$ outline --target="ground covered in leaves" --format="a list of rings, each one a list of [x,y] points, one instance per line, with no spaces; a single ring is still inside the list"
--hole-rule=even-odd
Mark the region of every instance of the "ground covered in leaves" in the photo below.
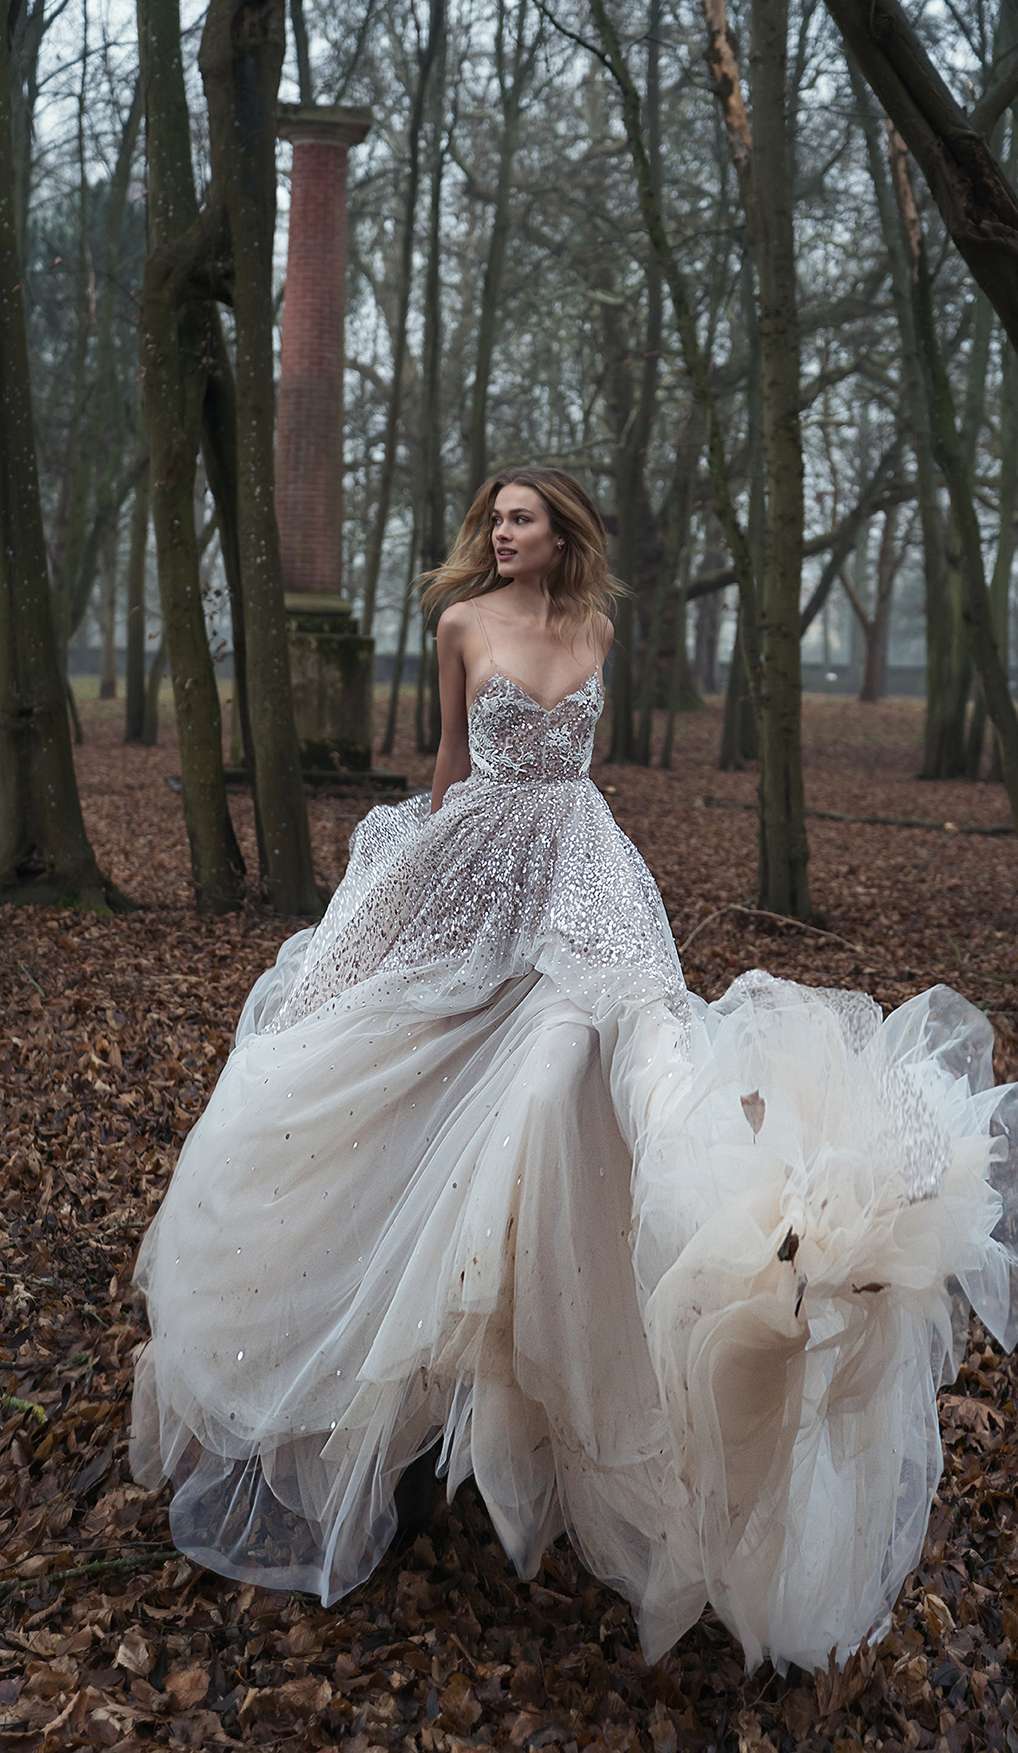
[[[564,1539],[549,1550],[536,1581],[521,1583],[501,1551],[471,1481],[408,1552],[390,1552],[369,1582],[328,1612],[312,1598],[235,1585],[191,1565],[171,1549],[163,1493],[141,1491],[126,1469],[126,1437],[133,1354],[147,1331],[129,1280],[137,1245],[224,1060],[243,995],[296,922],[273,917],[256,900],[229,919],[201,920],[193,910],[172,732],[155,751],[122,746],[119,705],[86,702],[78,769],[87,824],[102,866],[141,906],[126,917],[94,918],[51,909],[0,909],[4,1197],[0,1220],[0,1747],[233,1747],[463,1750],[476,1747],[608,1750],[937,1748],[1018,1750],[1017,1370],[975,1326],[961,1379],[941,1399],[946,1465],[922,1565],[901,1596],[891,1636],[836,1675],[743,1673],[739,1649],[710,1614],[653,1669],[641,1661],[629,1606],[590,1578]],[[741,968],[756,965],[815,984],[863,985],[888,1007],[943,979],[989,1013],[998,1032],[997,1076],[1018,1079],[1018,841],[1000,832],[1008,818],[999,787],[916,782],[919,707],[822,699],[806,704],[808,804],[815,810],[930,824],[919,828],[814,816],[810,822],[816,930],[800,929],[754,913],[754,775],[717,772],[718,706],[682,719],[672,770],[594,766],[593,776],[658,878],[691,986],[713,998]],[[310,804],[317,872],[327,890],[342,876],[348,833],[371,799],[321,796]],[[411,750],[407,699],[404,735],[389,765],[425,785],[431,763]],[[236,793],[232,807],[250,871],[256,867],[250,798]]]

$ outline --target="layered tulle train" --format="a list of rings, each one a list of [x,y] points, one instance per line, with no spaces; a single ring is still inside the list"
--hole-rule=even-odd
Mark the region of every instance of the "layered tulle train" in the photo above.
[[[631,1599],[645,1658],[659,1658],[711,1601],[755,1663],[823,1665],[879,1631],[920,1549],[941,1464],[935,1390],[957,1370],[968,1303],[1004,1346],[1016,1340],[1014,1213],[1018,1086],[993,1087],[989,1022],[949,987],[932,987],[886,1018],[865,994],[807,989],[752,968],[711,1005],[691,993],[680,1007],[644,967],[585,959],[574,935],[540,920],[508,951],[454,990],[448,970],[376,968],[286,1027],[275,1026],[307,981],[313,933],[296,933],[248,997],[234,1047],[137,1259],[153,1335],[137,1363],[130,1466],[145,1484],[172,1475],[171,1531],[179,1549],[228,1576],[307,1590],[329,1605],[370,1575],[396,1530],[393,1489],[407,1463],[437,1438],[449,1495],[471,1473],[519,1576],[534,1576],[546,1545],[566,1530],[591,1571]],[[375,892],[354,846],[345,909]],[[425,831],[420,802],[400,812]]]
[[[134,1278],[147,1299],[152,1338],[138,1354],[131,1434],[131,1468],[144,1484],[173,1480],[170,1520],[176,1546],[221,1574],[337,1601],[371,1574],[396,1532],[395,1485],[404,1467],[437,1439],[449,1496],[471,1474],[519,1575],[533,1577],[547,1544],[566,1531],[590,1570],[631,1601],[645,1658],[665,1653],[710,1601],[755,1663],[825,1665],[879,1632],[921,1547],[941,1462],[935,1392],[957,1369],[969,1304],[1005,1347],[1018,1339],[1018,1086],[993,1087],[989,1023],[954,991],[934,986],[887,1017],[862,994],[810,990],[751,970],[711,1004],[685,992],[659,894],[593,785],[518,787],[511,802],[469,781],[432,817],[423,798],[373,810],[352,839],[350,868],[321,927],[295,933],[247,997],[233,1048],[140,1250]],[[439,954],[435,908],[448,919],[451,892],[465,929],[456,956]],[[476,875],[495,862],[508,896],[497,906]]]

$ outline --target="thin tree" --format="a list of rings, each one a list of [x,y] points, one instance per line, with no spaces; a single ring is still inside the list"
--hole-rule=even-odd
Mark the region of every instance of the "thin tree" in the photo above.
[[[793,219],[792,165],[786,96],[788,0],[752,0],[751,88],[753,111],[753,237],[758,279],[764,452],[766,475],[766,529],[761,594],[760,825],[760,897],[762,906],[803,919],[809,918],[808,854],[801,755],[800,589],[804,536],[803,465],[800,425],[800,363]]]
[[[62,672],[58,657],[40,499],[20,257],[17,186],[12,159],[8,35],[13,13],[0,18],[0,383],[4,387],[0,403],[0,894],[5,899],[67,904],[98,909],[124,908],[130,903],[99,870],[84,826],[74,770]]]
[[[131,521],[127,574],[125,709],[125,742],[143,742],[145,707],[145,590],[150,508],[149,471],[147,464],[135,488]]]
[[[507,44],[510,22],[506,0],[497,0],[494,51],[501,117],[494,207],[480,303],[476,362],[472,386],[467,441],[467,499],[471,499],[488,475],[488,400],[501,305],[501,296],[511,223],[514,166],[519,144],[524,101],[543,36],[543,22],[540,18],[529,41],[527,34],[531,0],[516,0],[511,47]]]
[[[361,616],[362,629],[365,634],[372,632],[380,570],[395,474],[413,271],[413,251],[420,172],[421,140],[429,80],[445,29],[445,0],[430,0],[427,37],[416,46],[417,70],[408,125],[407,148],[407,170],[402,217],[396,301],[396,325],[393,349],[392,375],[386,415],[385,435],[376,509],[365,562],[363,606]]]
[[[648,244],[645,268],[646,316],[638,385],[634,386],[629,367],[629,348],[623,322],[624,298],[612,295],[612,254],[604,260],[611,278],[601,308],[608,357],[607,388],[615,439],[613,455],[619,573],[635,588],[620,604],[612,669],[612,714],[609,759],[617,762],[650,761],[653,704],[658,685],[658,655],[666,593],[673,585],[675,569],[668,567],[647,490],[646,465],[658,407],[658,385],[664,325],[664,290],[660,257]],[[655,201],[662,200],[662,155],[660,101],[660,0],[649,0],[645,112],[648,171]],[[638,680],[634,665],[641,601],[646,607]]]
[[[272,262],[276,207],[276,105],[285,44],[285,0],[211,0],[198,56],[209,111],[212,182],[205,211],[222,247],[221,223],[228,239],[227,283],[232,297],[236,339],[237,502],[246,648],[247,699],[255,757],[254,783],[264,839],[265,885],[273,908],[288,915],[320,914],[322,905],[315,884],[293,704],[274,485],[273,307]]]
[[[1002,776],[1014,822],[1018,827],[1018,719],[995,632],[993,608],[986,581],[980,528],[975,508],[972,471],[935,320],[929,268],[922,225],[913,198],[908,230],[913,254],[913,281],[917,331],[930,413],[935,455],[946,482],[961,548],[960,561],[965,590],[968,634],[988,713],[1000,741]],[[899,162],[902,200],[907,202],[911,195],[903,154]]]
[[[726,451],[723,426],[711,374],[711,364],[698,335],[693,294],[666,229],[642,130],[639,95],[604,0],[591,0],[591,8],[601,47],[585,44],[604,64],[620,89],[624,126],[635,173],[641,214],[652,246],[659,259],[674,312],[682,358],[705,423],[708,470],[716,511],[731,557],[746,615],[746,664],[754,700],[759,690],[759,656],[756,637],[757,623],[756,584],[751,551],[736,508],[732,473]]]
[[[244,864],[228,812],[223,763],[220,701],[206,634],[193,499],[213,309],[210,296],[218,225],[198,216],[181,54],[178,0],[138,0],[138,28],[145,102],[149,248],[142,289],[140,333],[145,416],[150,448],[152,522],[155,530],[163,627],[172,681],[194,890],[199,910],[217,913],[240,906],[244,890]]]
[[[444,175],[459,106],[455,91],[448,131],[444,127],[448,65],[448,31],[444,12],[437,25],[434,65],[429,79],[426,115],[430,162],[427,249],[424,291],[424,327],[420,392],[421,426],[419,481],[415,481],[414,537],[419,529],[422,571],[439,567],[446,554],[446,485],[443,455],[443,311],[441,269],[442,261],[442,198]],[[433,752],[438,748],[441,732],[441,710],[436,663],[430,667],[431,683],[428,700],[428,749]],[[399,652],[392,685],[395,697],[405,649],[405,633],[401,623]],[[410,607],[405,600],[403,614]]]
[[[787,98],[788,0],[752,0],[750,69],[752,128],[742,100],[738,63],[722,0],[705,0],[710,60],[739,182],[755,276],[761,446],[752,450],[763,471],[755,492],[758,551],[760,668],[759,724],[760,744],[759,893],[762,906],[801,918],[809,918],[808,855],[801,759],[801,695],[800,594],[804,536],[803,465],[800,426],[800,352],[794,239],[792,156]]]
[[[1018,199],[987,140],[999,115],[1018,95],[1018,55],[1007,55],[1000,74],[967,114],[951,94],[898,0],[826,0],[827,6],[862,73],[918,163],[949,232],[975,278],[998,313],[1014,347],[1018,348],[1018,279],[1014,267],[1018,246]]]

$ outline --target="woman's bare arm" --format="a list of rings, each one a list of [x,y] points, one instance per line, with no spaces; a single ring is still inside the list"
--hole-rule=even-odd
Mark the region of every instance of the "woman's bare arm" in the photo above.
[[[459,604],[453,604],[444,611],[439,621],[436,639],[438,660],[441,719],[441,736],[436,758],[431,797],[431,813],[440,809],[448,786],[467,777],[471,771],[469,751],[465,693],[466,683],[463,656],[463,619]]]

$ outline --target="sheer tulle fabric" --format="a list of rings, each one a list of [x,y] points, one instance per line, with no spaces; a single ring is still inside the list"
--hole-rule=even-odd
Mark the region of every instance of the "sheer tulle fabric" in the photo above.
[[[403,1468],[438,1437],[449,1496],[472,1473],[509,1558],[525,1578],[564,1530],[590,1569],[631,1601],[645,1658],[663,1655],[711,1602],[744,1646],[747,1663],[824,1665],[880,1630],[921,1547],[941,1462],[935,1393],[958,1367],[967,1302],[1007,1348],[1018,1339],[1018,1086],[992,1087],[989,1024],[955,992],[935,986],[885,1019],[863,994],[812,991],[751,970],[712,1005],[686,992],[663,906],[649,871],[586,776],[601,693],[596,675],[551,713],[495,674],[470,713],[475,771],[432,817],[424,796],[372,810],[352,836],[349,868],[321,925],[294,933],[247,997],[233,1049],[141,1247],[134,1278],[147,1299],[152,1336],[136,1361],[131,1467],[144,1484],[172,1478],[171,1529],[178,1548],[222,1574],[337,1601],[373,1571],[396,1530],[393,1490]]]

